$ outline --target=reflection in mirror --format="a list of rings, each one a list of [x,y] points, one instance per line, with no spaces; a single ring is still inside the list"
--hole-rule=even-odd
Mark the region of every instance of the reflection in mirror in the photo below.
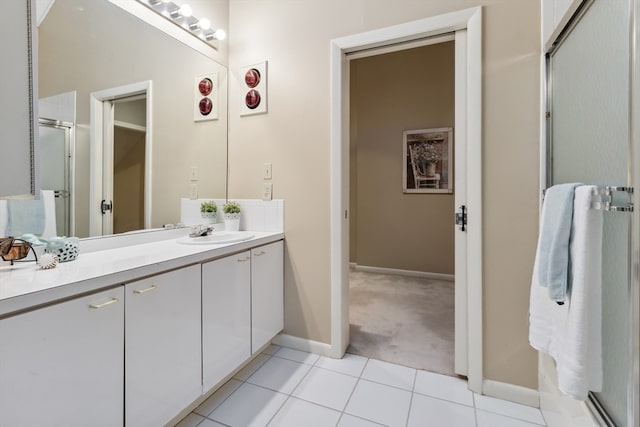
[[[38,27],[40,113],[46,112],[46,118],[69,125],[68,164],[59,174],[68,178],[65,190],[69,196],[57,209],[63,217],[56,233],[85,237],[91,235],[125,232],[140,228],[158,228],[167,223],[177,223],[180,219],[180,197],[189,197],[192,185],[196,184],[199,197],[226,198],[227,88],[227,71],[225,67],[124,11],[107,0],[56,0],[51,6]],[[152,93],[149,110],[141,112],[149,119],[140,121],[124,111],[127,104],[111,98],[102,119],[103,124],[114,123],[96,139],[105,141],[114,136],[114,149],[103,158],[103,172],[112,176],[113,192],[108,194],[109,180],[99,184],[91,170],[92,157],[101,151],[91,147],[92,136],[91,94],[149,81]],[[218,77],[218,120],[194,121],[194,77],[213,73]],[[91,212],[99,212],[101,199],[113,201],[113,215],[98,228],[90,226]],[[198,167],[198,181],[190,181],[191,167]],[[57,185],[43,182],[42,187],[58,190]],[[93,189],[107,187],[103,194],[92,194]],[[143,184],[147,175],[148,185]]]

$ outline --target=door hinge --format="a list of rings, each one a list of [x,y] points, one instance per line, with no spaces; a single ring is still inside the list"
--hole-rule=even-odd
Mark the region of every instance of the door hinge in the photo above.
[[[455,213],[455,223],[459,228],[459,230],[464,231],[466,231],[467,225],[467,212],[466,207],[467,206],[464,205],[460,206],[459,211]]]

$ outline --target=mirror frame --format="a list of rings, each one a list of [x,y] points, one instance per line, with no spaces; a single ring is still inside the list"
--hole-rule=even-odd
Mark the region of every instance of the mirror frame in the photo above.
[[[10,142],[2,147],[3,155],[6,165],[6,172],[11,178],[9,188],[0,190],[0,199],[39,199],[40,180],[38,154],[38,109],[37,90],[38,74],[36,57],[38,57],[35,9],[36,7],[35,0],[24,0],[22,1],[12,1],[6,4],[8,16],[17,17],[26,17],[26,34],[19,34],[20,27],[12,26],[10,22],[3,25],[12,38],[23,36],[27,39],[18,45],[26,44],[26,58],[27,72],[24,76],[24,63],[20,61],[12,61],[3,65],[7,70],[9,77],[17,75],[26,78],[28,121],[28,135],[21,135],[19,139],[15,136],[25,131],[19,127],[24,126],[25,122],[16,122],[15,134],[11,139],[21,141],[28,139],[27,146]],[[4,102],[11,103],[22,103],[24,98],[19,100],[10,97]],[[22,162],[26,157],[30,158],[29,168],[25,168]],[[21,104],[12,106],[14,111],[21,113]],[[22,26],[24,22],[18,19],[15,25]],[[14,72],[10,72],[11,68],[14,68]]]

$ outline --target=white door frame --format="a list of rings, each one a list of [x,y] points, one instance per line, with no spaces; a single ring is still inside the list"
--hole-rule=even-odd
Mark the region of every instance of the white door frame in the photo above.
[[[152,172],[152,82],[149,80],[90,93],[90,206],[89,210],[90,216],[90,236],[103,236],[103,216],[100,209],[100,204],[103,199],[103,180],[105,165],[112,167],[110,159],[105,159],[104,151],[105,145],[104,136],[106,127],[113,128],[113,117],[109,112],[113,100],[142,94],[146,94],[146,133],[145,142],[144,223],[145,228],[151,228],[151,206],[152,196],[151,192]]]
[[[462,127],[466,135],[467,146],[466,155],[467,161],[466,176],[468,224],[467,239],[467,289],[461,293],[461,301],[456,296],[456,308],[466,307],[466,324],[455,326],[467,334],[466,357],[457,358],[456,363],[465,363],[469,386],[473,392],[482,393],[483,370],[482,305],[482,225],[481,92],[482,7],[475,7],[446,14],[381,29],[331,40],[330,86],[331,100],[330,124],[331,168],[331,233],[330,237],[331,253],[330,259],[331,273],[331,345],[330,352],[333,357],[342,357],[349,343],[349,258],[349,218],[349,60],[345,55],[350,52],[390,45],[458,31],[466,29],[466,70],[456,69],[456,88],[460,87],[459,72],[465,71],[466,100],[456,99],[456,133]]]

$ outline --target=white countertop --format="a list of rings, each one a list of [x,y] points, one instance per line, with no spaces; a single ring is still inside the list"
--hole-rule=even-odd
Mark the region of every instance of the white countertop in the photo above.
[[[35,262],[17,263],[13,266],[0,266],[0,317],[51,302],[129,282],[145,277],[184,266],[198,263],[283,239],[285,234],[281,232],[252,232],[253,238],[242,242],[216,245],[189,245],[177,243],[175,238],[152,243],[148,243],[80,254],[76,260],[59,264],[56,268],[47,270],[39,269]]]

